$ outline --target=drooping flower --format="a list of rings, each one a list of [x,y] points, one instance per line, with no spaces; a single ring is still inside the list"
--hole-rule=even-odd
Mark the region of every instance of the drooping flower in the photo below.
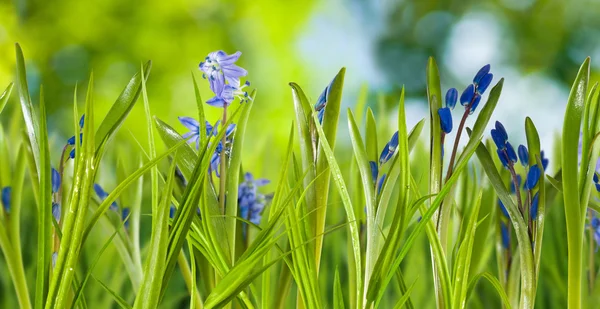
[[[188,143],[193,144],[191,143],[196,143],[196,149],[200,148],[199,147],[200,139],[200,131],[199,133],[200,127],[199,123],[196,119],[189,117],[178,117],[179,122],[191,131],[185,133],[182,137],[188,140]],[[206,136],[210,136],[212,134],[213,128],[211,124],[206,120]]]
[[[247,75],[247,71],[235,64],[241,55],[239,51],[233,54],[229,55],[220,50],[219,51],[211,52],[199,66],[200,70],[204,73],[203,77],[208,79],[212,90],[215,96],[207,101],[207,104],[217,107],[227,107],[237,97],[242,102],[250,99],[247,92],[242,90],[245,86],[249,86],[249,81],[241,85],[240,78]]]
[[[446,107],[438,109],[438,114],[440,118],[440,123],[442,131],[447,134],[451,133],[453,125],[452,120],[452,116],[450,108]]]
[[[381,190],[383,186],[386,176],[386,174],[383,174],[379,180],[377,187],[377,194],[378,196],[381,192]]]
[[[473,84],[469,84],[463,92],[460,98],[460,101],[461,105],[465,106],[469,104],[472,100],[475,94],[475,88]]]
[[[98,197],[101,201],[103,201],[107,198],[109,194],[98,184],[94,184],[94,189]],[[118,205],[115,200],[110,206],[110,209],[118,212]]]
[[[529,157],[527,148],[523,145],[519,145],[518,150],[518,156],[520,161],[523,166],[527,166],[529,161],[528,159]]]
[[[508,142],[506,144],[506,150],[509,160],[515,163],[518,161],[518,158],[516,153],[512,145]]]
[[[244,181],[240,183],[238,190],[238,205],[240,213],[240,217],[249,221],[257,225],[260,224],[261,214],[266,204],[266,197],[258,192],[257,188],[268,184],[270,181],[266,179],[255,179],[251,173],[247,172],[244,176]],[[246,231],[246,227],[244,224],[244,235]]]
[[[447,91],[445,99],[446,107],[447,107],[451,110],[454,109],[455,106],[457,102],[458,96],[458,92],[456,88],[451,88]]]
[[[173,219],[175,215],[176,211],[176,209],[175,205],[171,204],[169,210],[169,218]]]
[[[236,65],[235,62],[241,57],[241,52],[238,51],[230,55],[221,50],[219,50],[208,54],[204,61],[200,63],[199,68],[205,75],[204,77],[210,81],[212,90],[216,93],[213,84],[218,82],[220,80],[224,80],[231,84],[235,84],[239,85],[240,81],[239,78],[247,75],[247,71],[244,69]]]
[[[51,177],[52,189],[52,193],[57,193],[59,190],[61,183],[61,178],[59,173],[56,169],[52,168],[51,171]]]
[[[372,177],[373,184],[374,183],[377,181],[378,173],[378,167],[377,163],[373,161],[369,161],[370,168]]]
[[[57,202],[52,202],[52,214],[56,221],[59,222],[61,217],[61,208],[60,204],[56,203]]]
[[[394,154],[398,146],[399,141],[398,138],[398,132],[396,131],[393,135],[389,142],[385,145],[383,150],[380,156],[379,163],[383,164],[390,160]]]
[[[541,172],[538,165],[536,165],[538,164],[531,166],[529,170],[524,188],[528,190],[532,190],[537,184],[541,175]]]
[[[226,142],[224,147],[222,141],[218,141],[215,151],[212,156],[209,167],[209,173],[213,171],[215,172],[217,177],[220,177],[219,170],[221,152],[222,154],[223,150],[225,155],[229,155],[230,150],[232,142],[232,134],[235,129],[235,124],[230,124],[226,129]],[[218,134],[216,128],[217,125],[215,125],[215,129],[213,131],[215,136]]]
[[[1,195],[1,200],[3,205],[6,212],[7,213],[11,212],[10,211],[11,205],[11,194],[12,190],[11,187],[7,186],[7,187],[2,188]]]

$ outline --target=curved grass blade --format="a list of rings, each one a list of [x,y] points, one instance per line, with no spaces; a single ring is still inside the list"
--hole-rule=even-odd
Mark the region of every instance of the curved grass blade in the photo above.
[[[470,281],[468,287],[467,298],[468,300],[469,296],[480,278],[484,278],[488,280],[496,290],[502,301],[504,306],[508,309],[512,309],[509,299],[504,290],[501,283],[498,280],[498,279],[488,272],[484,272],[476,275]]]
[[[586,58],[579,71],[571,89],[564,118],[562,137],[562,149],[561,153],[563,188],[563,195],[566,221],[568,245],[568,305],[570,309],[576,309],[581,308],[581,300],[582,264],[583,234],[585,209],[580,196],[583,191],[584,183],[579,183],[577,170],[578,164],[578,146],[589,77],[590,63],[590,58]]]
[[[0,96],[0,114],[1,114],[9,99],[13,88],[13,83],[10,83],[4,91]]]

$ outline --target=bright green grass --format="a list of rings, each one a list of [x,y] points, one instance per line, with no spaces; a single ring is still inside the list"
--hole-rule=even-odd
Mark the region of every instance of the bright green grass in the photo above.
[[[14,110],[12,125],[0,125],[0,186],[12,188],[11,211],[0,210],[0,308],[16,308],[311,308],[566,308],[594,307],[600,296],[590,209],[600,210],[592,175],[600,150],[596,142],[600,131],[600,98],[596,85],[588,89],[590,59],[586,59],[575,79],[567,105],[562,135],[554,145],[541,145],[536,127],[529,117],[523,119],[530,159],[528,168],[542,161],[542,149],[556,148],[557,157],[551,160],[553,175],[542,176],[537,188],[541,200],[535,222],[521,214],[516,197],[509,189],[510,174],[502,167],[487,131],[502,92],[503,78],[490,88],[460,138],[468,141],[452,156],[453,134],[443,137],[437,110],[444,105],[437,64],[431,58],[426,66],[429,113],[412,128],[407,127],[403,89],[392,109],[367,107],[365,91],[353,109],[341,109],[345,68],[332,79],[322,125],[312,103],[299,85],[290,82],[290,106],[297,116],[289,121],[289,143],[285,149],[269,149],[283,157],[278,176],[267,188],[272,193],[259,227],[238,215],[238,189],[245,171],[255,163],[244,161],[243,153],[253,149],[244,143],[245,130],[248,122],[264,121],[253,108],[254,101],[232,104],[227,110],[226,124],[237,124],[221,178],[208,173],[211,157],[226,130],[209,139],[202,134],[197,151],[170,124],[176,121],[152,113],[153,102],[146,86],[152,63],[143,64],[105,116],[95,114],[93,75],[87,83],[85,101],[79,101],[75,88],[73,107],[74,136],[83,133],[82,143],[75,142],[75,159],[68,160],[53,151],[63,144],[49,139],[43,90],[35,108],[29,95],[23,53],[16,45],[17,72],[14,91],[20,100],[9,100],[14,87],[11,83],[0,97],[0,112]],[[144,105],[146,138],[117,133],[136,103]],[[380,166],[377,181],[387,174],[379,190],[373,180],[369,161],[378,161],[381,150],[394,131],[398,131],[398,147],[390,160]],[[52,192],[51,167],[63,166],[62,215],[58,223],[52,215],[52,203],[58,196]],[[103,201],[95,195],[92,184],[101,182],[100,174],[116,182]],[[205,107],[197,82],[193,79],[200,129],[204,133]],[[339,125],[347,125],[352,148],[336,145]],[[500,223],[509,225],[511,238],[510,249],[503,248]],[[125,219],[110,209],[114,201],[131,210]],[[398,114],[396,125],[391,127],[377,119],[391,112]],[[505,204],[510,220],[501,214],[498,199]],[[78,119],[85,113],[85,125],[80,129]],[[445,145],[446,160],[442,160],[442,140]],[[578,154],[580,131],[583,151]],[[173,218],[169,218],[171,207],[177,208]],[[250,97],[261,100],[256,90]],[[456,157],[448,169],[449,156]]]

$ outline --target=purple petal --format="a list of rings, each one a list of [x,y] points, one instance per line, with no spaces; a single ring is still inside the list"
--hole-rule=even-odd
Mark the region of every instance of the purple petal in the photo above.
[[[266,179],[259,179],[255,181],[254,182],[255,186],[262,186],[266,185],[270,183],[270,180]]]
[[[217,61],[221,66],[225,66],[230,65],[237,61],[240,57],[242,53],[238,51],[230,55],[228,55],[224,52],[223,51],[219,51],[216,57]]]
[[[187,128],[192,131],[198,132],[199,124],[197,120],[193,118],[189,117],[178,117],[179,121]]]
[[[215,71],[215,73],[211,76],[209,76],[210,88],[216,96],[222,95],[221,94],[225,85],[225,80],[223,74],[217,71]]]
[[[206,103],[209,105],[216,107],[221,107],[221,108],[228,104],[221,98],[217,96],[215,96],[207,101]]]

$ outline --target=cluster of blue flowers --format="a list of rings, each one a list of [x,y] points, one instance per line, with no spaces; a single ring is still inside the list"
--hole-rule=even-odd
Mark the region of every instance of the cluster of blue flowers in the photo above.
[[[537,219],[539,203],[539,190],[536,189],[542,176],[542,169],[546,171],[548,164],[548,159],[544,158],[544,151],[541,152],[541,169],[539,164],[534,164],[530,166],[530,160],[528,150],[525,145],[519,145],[517,153],[508,140],[508,135],[504,127],[500,122],[496,121],[495,128],[491,130],[491,136],[497,148],[497,155],[504,168],[508,169],[512,177],[511,186],[511,193],[516,195],[519,209],[521,215],[529,224],[530,239],[534,239],[535,227],[533,223]],[[508,250],[510,249],[510,231],[507,226],[510,219],[509,214],[502,202],[497,200],[504,217],[507,222],[501,221],[501,230],[503,246]],[[517,162],[521,163],[526,175],[525,181],[523,183],[521,175],[516,173],[515,166]],[[523,190],[525,197],[525,201],[522,201],[521,190]]]
[[[484,93],[490,85],[493,79],[493,75],[490,71],[491,66],[488,64],[481,68],[475,76],[472,84],[468,85],[461,95],[460,100],[461,105],[465,107],[465,114],[462,119],[465,119],[469,115],[473,114],[478,106]],[[458,92],[456,88],[451,88],[446,92],[445,103],[445,107],[438,109],[438,114],[440,118],[440,123],[442,131],[446,134],[449,134],[453,128],[452,116],[451,112],[454,108],[458,100]]]
[[[398,147],[399,142],[397,130],[393,135],[389,142],[385,145],[380,155],[379,162],[369,161],[370,166],[372,175],[372,179],[374,186],[376,183],[377,193],[379,195],[383,185],[387,174],[383,174],[379,178],[379,173],[381,166],[387,162],[392,158]]]
[[[261,216],[267,201],[267,199],[265,195],[258,193],[258,187],[266,185],[271,181],[264,179],[255,179],[251,173],[247,172],[244,176],[244,181],[240,183],[238,190],[238,202],[240,214],[240,217],[249,221],[256,225],[260,224]],[[246,235],[246,226],[244,223],[244,235]]]

